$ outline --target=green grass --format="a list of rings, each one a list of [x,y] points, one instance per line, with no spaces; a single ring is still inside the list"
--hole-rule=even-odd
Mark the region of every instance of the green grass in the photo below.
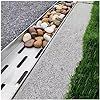
[[[99,2],[97,1],[95,1],[93,5],[93,7],[91,13],[91,18],[88,25],[84,35],[83,42],[83,58],[79,64],[75,71],[75,74],[72,76],[70,85],[70,89],[68,93],[66,93],[65,98],[66,99],[74,98],[79,99],[98,99],[99,97]]]

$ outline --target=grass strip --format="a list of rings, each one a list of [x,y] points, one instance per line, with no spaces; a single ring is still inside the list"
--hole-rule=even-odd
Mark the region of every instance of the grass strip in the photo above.
[[[69,98],[78,99],[98,99],[99,97],[99,3],[100,2],[96,1],[93,3],[93,7],[91,13],[91,18],[85,32],[83,39],[83,57],[81,61],[75,71],[75,74],[72,76],[70,84],[70,89],[68,93],[66,93],[65,98],[66,99],[71,99]]]

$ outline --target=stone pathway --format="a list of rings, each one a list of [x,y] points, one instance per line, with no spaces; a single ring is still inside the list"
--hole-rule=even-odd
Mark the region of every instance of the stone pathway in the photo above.
[[[88,24],[90,18],[90,14],[92,6],[92,4],[78,3],[77,4],[60,29],[57,34],[52,41],[49,46],[46,50],[42,56],[39,60],[35,67],[30,74],[18,92],[14,98],[15,99],[62,99],[64,95],[68,89],[68,85],[70,81],[70,76],[74,73],[74,69],[75,69],[79,61],[81,60],[82,56],[82,41],[83,35]]]

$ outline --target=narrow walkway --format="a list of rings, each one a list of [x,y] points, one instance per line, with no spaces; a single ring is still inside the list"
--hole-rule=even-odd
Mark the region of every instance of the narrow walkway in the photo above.
[[[40,59],[31,73],[22,86],[18,92],[15,97],[15,99],[62,99],[64,95],[68,89],[68,85],[70,81],[70,76],[74,73],[74,69],[75,69],[79,61],[81,60],[82,56],[82,41],[83,35],[87,26],[89,21],[92,4],[78,3],[77,4],[71,13],[65,21],[61,28],[58,32],[57,34],[52,41],[49,46]]]

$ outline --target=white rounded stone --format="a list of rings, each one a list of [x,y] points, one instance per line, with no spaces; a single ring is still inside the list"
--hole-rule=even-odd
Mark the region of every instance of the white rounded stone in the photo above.
[[[46,41],[50,41],[51,37],[49,36],[45,33],[43,36],[43,37]]]
[[[41,25],[42,28],[44,29],[48,27],[48,24],[45,22],[44,21]]]
[[[56,27],[56,25],[51,25],[51,26],[54,30]]]
[[[59,18],[62,19],[66,16],[64,14],[60,14]]]
[[[47,33],[53,33],[54,32],[54,28],[52,27],[48,27],[44,29]]]
[[[25,42],[31,39],[31,37],[30,33],[26,33],[23,37],[23,41]]]
[[[37,27],[41,27],[42,22],[43,21],[39,20],[36,25]]]

